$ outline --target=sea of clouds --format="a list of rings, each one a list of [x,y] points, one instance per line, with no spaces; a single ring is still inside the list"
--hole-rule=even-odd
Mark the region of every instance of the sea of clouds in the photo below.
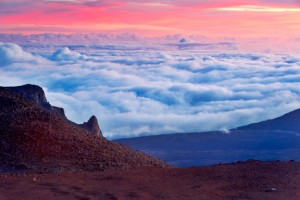
[[[29,83],[40,85],[45,89],[48,100],[51,104],[65,108],[67,117],[76,122],[81,123],[94,114],[97,116],[105,136],[111,139],[125,137],[184,132],[196,132],[214,130],[224,130],[276,117],[300,107],[300,56],[288,54],[238,53],[234,51],[227,51],[227,53],[185,50],[145,49],[145,44],[136,44],[134,48],[124,49],[126,45],[120,45],[122,49],[114,48],[99,48],[95,45],[59,46],[25,46],[9,43],[0,43],[0,86],[7,86],[20,85]]]

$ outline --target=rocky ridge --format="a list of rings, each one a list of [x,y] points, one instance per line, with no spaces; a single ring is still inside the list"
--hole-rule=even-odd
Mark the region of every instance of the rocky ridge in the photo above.
[[[67,170],[68,171],[101,171],[116,168],[121,168],[123,169],[142,166],[156,166],[165,167],[169,166],[167,163],[143,153],[136,151],[124,146],[99,137],[71,122],[57,113],[49,109],[49,103],[47,104],[45,99],[43,93],[25,93],[21,94],[14,92],[10,89],[0,87],[0,171],[4,169],[26,169],[47,171],[54,172]],[[91,124],[96,124],[96,120],[93,116],[86,124],[87,126]]]
[[[45,93],[41,87],[36,85],[26,84],[27,85],[12,87],[7,87],[5,88],[16,93],[31,101],[32,101],[38,105],[42,108],[46,109],[65,119],[68,119],[66,118],[64,109],[59,107],[53,106],[48,102]],[[100,137],[103,137],[102,132],[99,126],[97,118],[93,115],[89,120],[88,122],[84,122],[83,124],[77,124],[73,122],[72,123],[91,132],[91,133],[96,135]]]

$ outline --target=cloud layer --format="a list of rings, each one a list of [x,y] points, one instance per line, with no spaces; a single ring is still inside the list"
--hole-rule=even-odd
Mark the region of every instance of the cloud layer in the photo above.
[[[30,53],[25,51],[18,45],[10,43],[1,43],[0,41],[0,67],[14,63],[38,63],[44,60],[40,57],[36,56],[37,57],[34,56]]]
[[[67,117],[77,122],[86,121],[93,113],[98,117],[105,136],[112,138],[166,133],[204,131],[213,130],[225,130],[235,127],[275,117],[300,107],[300,57],[295,55],[279,54],[219,53],[202,53],[198,51],[155,51],[133,50],[129,51],[92,49],[81,46],[57,49],[50,52],[45,48],[37,46],[39,53],[31,53],[24,50],[18,45],[0,43],[0,56],[6,59],[1,60],[0,75],[0,85],[16,85],[28,83],[40,84],[46,91],[48,99],[52,104],[66,108]]]

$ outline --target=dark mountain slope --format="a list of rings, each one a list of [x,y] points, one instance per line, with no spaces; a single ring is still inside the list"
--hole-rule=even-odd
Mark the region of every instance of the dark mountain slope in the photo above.
[[[63,116],[42,107],[36,102],[29,100],[22,95],[5,88],[0,87],[0,169],[19,168],[50,171],[71,170],[104,170],[114,168],[128,168],[140,166],[168,166],[164,162],[140,152],[130,149],[119,144],[108,141],[104,138],[99,137],[71,122],[67,120]]]
[[[293,132],[300,133],[300,109],[297,109],[297,110],[290,112],[284,115],[277,118],[261,122],[252,124],[245,126],[237,128],[239,130],[268,130],[272,131],[279,130],[289,131]]]
[[[230,130],[230,134],[217,131],[213,132],[176,134],[142,137],[116,140],[118,142],[158,157],[178,166],[198,166],[216,164],[220,163],[240,161],[249,159],[270,160],[296,160],[300,161],[300,110],[296,110],[278,118]]]

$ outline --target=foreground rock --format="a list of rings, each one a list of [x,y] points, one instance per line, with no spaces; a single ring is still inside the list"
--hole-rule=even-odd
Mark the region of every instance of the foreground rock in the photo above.
[[[0,87],[0,171],[9,170],[18,170],[27,169],[58,172],[66,170],[78,171],[83,170],[97,170],[99,171],[116,168],[127,168],[143,166],[158,166],[163,167],[168,166],[165,162],[145,154],[106,140],[98,136],[101,131],[94,116],[83,127],[67,120],[65,116],[57,112],[55,108],[48,103],[42,90],[36,93],[36,86],[29,85],[27,89],[28,93],[22,93],[23,90],[17,92],[10,88],[6,88]]]

